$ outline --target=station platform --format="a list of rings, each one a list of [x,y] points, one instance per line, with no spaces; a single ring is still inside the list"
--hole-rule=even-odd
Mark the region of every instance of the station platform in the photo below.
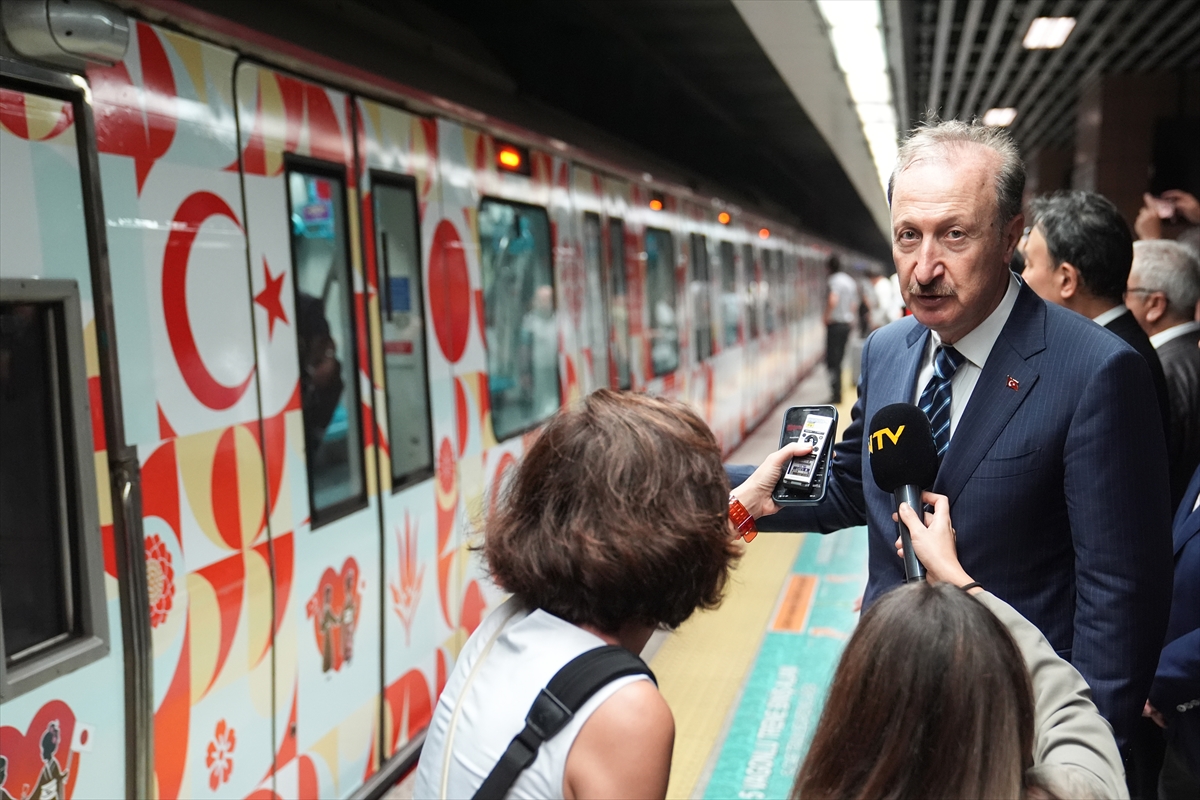
[[[676,736],[668,798],[787,797],[823,706],[823,700],[843,646],[858,619],[857,606],[867,579],[867,542],[865,526],[829,535],[762,533],[747,548],[718,610],[696,613],[677,630],[652,640],[644,653],[675,716]],[[779,424],[787,407],[828,402],[828,383],[824,367],[817,367],[729,458],[731,463],[758,463],[778,446]],[[848,422],[855,389],[848,384],[839,407],[839,438]]]

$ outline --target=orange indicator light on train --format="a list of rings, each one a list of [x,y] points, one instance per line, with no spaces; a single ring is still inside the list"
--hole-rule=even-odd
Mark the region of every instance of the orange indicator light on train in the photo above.
[[[728,225],[731,221],[731,217],[729,213],[723,211],[719,213],[717,218],[720,223],[724,225]]]
[[[770,238],[770,233],[769,229],[765,228],[761,228],[758,233],[759,237],[764,240]]]
[[[649,206],[652,210],[659,211],[663,209],[663,203],[659,198],[655,198],[650,200]]]
[[[510,169],[516,169],[520,167],[522,160],[520,153],[514,148],[505,147],[499,150],[497,157],[499,164],[503,167]]]

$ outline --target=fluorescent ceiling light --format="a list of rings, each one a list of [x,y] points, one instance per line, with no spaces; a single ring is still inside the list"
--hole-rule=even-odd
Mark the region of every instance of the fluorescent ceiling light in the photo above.
[[[1075,17],[1038,17],[1033,20],[1023,40],[1023,46],[1027,49],[1055,49],[1063,46],[1076,24]]]
[[[817,5],[829,28],[829,35],[838,65],[843,74],[878,175],[881,187],[885,189],[896,158],[897,148],[897,122],[883,38],[880,6],[878,0],[817,0]]]
[[[1009,107],[1007,108],[993,108],[988,110],[983,117],[983,124],[987,126],[1000,127],[1006,127],[1012,124],[1017,114],[1017,109]]]

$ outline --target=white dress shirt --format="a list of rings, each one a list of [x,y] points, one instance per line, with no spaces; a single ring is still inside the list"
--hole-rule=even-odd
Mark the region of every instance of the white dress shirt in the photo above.
[[[1150,342],[1156,350],[1166,343],[1176,338],[1200,329],[1200,321],[1190,321],[1172,327],[1162,331],[1150,337]]]
[[[996,309],[975,328],[952,345],[965,358],[951,379],[951,410],[950,431],[951,439],[965,409],[985,363],[1015,304],[1020,287],[1020,283],[1015,275],[1011,275],[1009,285],[1004,296]],[[941,339],[937,332],[931,331],[918,374],[912,402],[917,405],[924,389],[934,374],[934,358]]]
[[[1127,311],[1127,307],[1123,304],[1120,304],[1094,317],[1093,321],[1097,324],[1103,327],[1121,316]]]

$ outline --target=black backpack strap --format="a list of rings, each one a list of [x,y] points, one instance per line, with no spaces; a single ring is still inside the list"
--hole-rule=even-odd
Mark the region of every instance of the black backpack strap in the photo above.
[[[634,675],[645,675],[656,682],[653,672],[639,657],[619,646],[606,645],[581,654],[561,668],[540,692],[529,710],[523,730],[515,736],[496,765],[473,796],[473,800],[502,800],[521,772],[534,762],[541,744],[558,733],[596,692],[618,678]]]

